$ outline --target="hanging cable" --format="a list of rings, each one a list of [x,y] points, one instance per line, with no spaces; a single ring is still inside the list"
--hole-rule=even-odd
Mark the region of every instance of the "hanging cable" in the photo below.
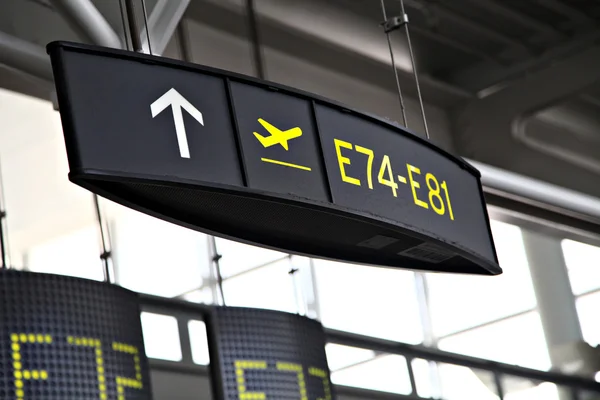
[[[120,9],[120,13],[123,31],[123,34],[125,49],[130,50],[130,42],[128,38],[128,32],[127,25],[125,20],[126,18],[125,16],[126,12],[124,8],[123,0],[119,0]]]
[[[6,214],[3,182],[1,169],[0,171],[0,241],[1,263],[1,269],[8,269],[10,265],[9,247],[8,242],[6,224]]]
[[[140,31],[137,23],[135,5],[133,0],[124,0],[126,8],[130,34],[133,50],[137,52],[142,52],[143,50],[142,44],[140,36]]]
[[[424,130],[428,139],[430,138],[425,112],[424,105],[419,82],[415,58],[413,53],[409,30],[408,23],[408,17],[406,13],[405,14],[404,0],[400,0],[400,3],[403,23],[405,31],[409,53],[412,65],[416,86],[421,111]]]
[[[93,197],[96,214],[99,230],[101,242],[101,248],[102,252],[100,256],[103,264],[104,281],[109,283],[113,283],[112,275],[110,267],[110,263],[111,253],[109,246],[111,241],[108,230],[108,226],[105,230],[105,228],[99,203],[98,195],[94,194]]]
[[[149,53],[151,55],[153,54],[152,51],[150,35],[149,31],[148,18],[146,4],[145,0],[141,0],[142,7],[143,11],[144,21],[147,39],[147,41]]]
[[[223,280],[221,271],[220,266],[220,260],[222,256],[218,251],[216,244],[215,236],[210,236],[210,242],[212,255],[212,259],[218,292],[221,301],[221,305],[226,306],[224,291],[223,286]]]
[[[255,70],[257,74],[257,77],[264,80],[266,75],[264,66],[259,33],[257,20],[254,0],[247,0],[246,4],[248,19],[248,23],[252,45],[255,66]]]
[[[402,91],[396,66],[396,64],[390,36],[390,31],[386,27],[385,31],[393,69],[395,78],[400,105],[403,121],[403,125],[408,128],[408,124],[405,107]],[[384,0],[381,0],[381,6],[384,22],[387,26],[387,15],[386,8]]]

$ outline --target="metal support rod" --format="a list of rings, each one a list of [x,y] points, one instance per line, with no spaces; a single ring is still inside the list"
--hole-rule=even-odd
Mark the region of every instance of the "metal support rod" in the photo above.
[[[520,197],[574,212],[596,219],[600,218],[600,199],[595,197],[578,192],[508,171],[482,163],[467,159],[465,160],[471,164],[481,172],[481,178],[483,186]]]
[[[148,22],[148,15],[145,0],[140,0],[142,5],[143,14],[144,20],[144,29],[146,34],[148,50],[149,54],[153,54],[152,50],[150,34],[150,28]]]
[[[402,16],[405,21],[404,26],[410,58],[411,60],[416,86],[422,117],[422,121],[424,128],[425,134],[428,139],[430,138],[425,112],[423,100],[419,82],[415,59],[412,47],[408,25],[408,19],[405,12],[404,1],[400,0],[401,10]]]
[[[403,122],[402,122],[405,127],[408,127],[408,123],[405,106],[400,83],[397,69],[395,61],[395,58],[391,41],[390,34],[387,30],[386,32],[386,36],[393,70],[397,89],[397,92],[399,100]],[[387,20],[387,16],[385,4],[384,0],[381,0],[381,7],[384,20],[384,24]]]
[[[226,304],[224,291],[223,286],[223,280],[220,267],[220,260],[222,257],[222,255],[218,253],[218,250],[216,246],[216,242],[214,236],[212,236],[210,241],[212,257],[212,263],[214,267],[214,272],[221,302],[221,305],[225,306]]]
[[[91,0],[52,0],[52,3],[65,18],[75,31],[91,43],[107,47],[117,48],[121,48],[122,44],[119,37],[103,16],[94,5]]]
[[[499,400],[503,400],[505,396],[504,386],[503,384],[502,377],[500,373],[496,371],[493,372],[493,377],[496,388],[497,393]]]
[[[127,18],[129,27],[130,35],[134,51],[138,52],[142,52],[143,50],[142,42],[140,36],[140,30],[138,26],[136,16],[137,18],[134,0],[125,0],[125,4],[127,13]]]
[[[16,37],[0,32],[0,63],[12,68],[16,69],[35,77],[49,82],[53,82],[53,74],[51,64],[46,52],[42,47]]]
[[[264,65],[259,33],[257,20],[254,0],[246,0],[246,4],[250,34],[251,41],[252,43],[253,57],[255,65],[255,69],[258,78],[265,79],[265,69]]]
[[[105,229],[104,223],[101,212],[98,196],[94,193],[93,197],[97,220],[99,228],[100,236],[101,240],[102,252],[100,256],[103,264],[104,281],[109,283],[113,283],[112,275],[110,268],[110,260],[112,255],[110,250],[111,241],[108,229]]]
[[[4,189],[2,175],[0,170],[0,241],[1,263],[1,269],[7,269],[10,267],[10,263],[8,253],[8,245],[6,237],[7,230],[6,229],[6,214],[4,194]]]

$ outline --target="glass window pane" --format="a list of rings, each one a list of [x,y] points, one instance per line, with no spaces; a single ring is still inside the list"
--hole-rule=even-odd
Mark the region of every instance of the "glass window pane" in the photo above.
[[[4,194],[6,204],[10,251],[14,265],[21,268],[24,255],[33,247],[92,225],[96,221],[91,193],[68,181],[68,166],[64,140],[59,112],[54,111],[51,102],[27,96],[6,90],[0,88],[0,119],[2,126],[0,133],[0,157]]]
[[[181,361],[182,357],[181,346],[177,320],[171,316],[145,312],[141,312],[141,321],[143,332],[146,355],[151,358],[173,361]]]
[[[215,237],[215,243],[217,251],[222,257],[219,261],[219,266],[221,271],[221,275],[225,278],[265,264],[271,262],[285,258],[287,254],[259,247]]]
[[[180,297],[183,299],[190,302],[208,304],[213,304],[215,300],[213,290],[212,288],[203,288],[186,293]]]
[[[324,325],[330,328],[410,343],[419,343],[423,340],[413,272],[407,271],[354,265],[314,259],[317,288],[317,296],[319,304],[321,319]]]
[[[516,378],[511,378],[513,379],[504,380],[505,392],[504,400],[529,400],[533,399],[548,400],[560,400],[558,388],[555,384],[548,382],[544,382],[540,384],[536,384],[527,380]],[[572,397],[568,394],[563,398],[568,399]]]
[[[439,341],[439,348],[448,351],[521,366],[543,370],[549,369],[551,365],[540,319],[538,312],[532,312],[460,333]]]
[[[155,295],[169,297],[174,297],[201,287],[203,281],[202,270],[208,268],[210,261],[208,250],[208,241],[205,235],[132,210],[122,209],[114,218],[114,232],[113,237],[116,274],[118,283],[132,290]]]
[[[193,320],[188,322],[188,325],[193,362],[202,365],[208,365],[210,361],[206,328],[204,321]]]
[[[584,340],[593,346],[600,345],[600,325],[598,322],[598,311],[600,308],[600,292],[582,296],[576,299],[576,305],[583,336]]]
[[[491,225],[499,260],[504,272],[502,275],[492,277],[443,274],[428,274],[427,279],[429,291],[429,299],[431,315],[434,332],[437,336],[441,336],[465,329],[534,308],[536,301],[521,234],[520,227],[496,221],[492,221]]]
[[[375,352],[371,350],[335,344],[329,343],[326,346],[326,351],[328,363],[330,370],[334,371],[351,366],[355,364],[361,363],[374,358]]]
[[[447,364],[438,364],[439,379],[442,393],[442,398],[449,400],[495,400],[499,398],[496,392],[493,376],[490,372],[472,369],[462,366]]]
[[[379,356],[373,360],[361,363],[331,373],[331,379],[334,384],[360,388],[407,395],[411,393],[411,385],[405,358],[398,355],[386,355]]]
[[[49,241],[30,248],[27,254],[27,268],[34,272],[59,274],[96,280],[103,280],[104,276],[102,263],[100,257],[99,235],[96,227],[92,226],[72,233],[55,238]]]
[[[417,395],[424,398],[429,398],[436,397],[435,394],[436,392],[433,386],[433,375],[435,372],[431,366],[432,362],[422,359],[412,359],[412,367],[415,379]]]
[[[577,295],[595,289],[600,288],[600,248],[571,240],[566,239],[562,241],[562,248],[567,268],[568,268],[569,276],[573,293]]]
[[[285,259],[228,279],[224,280],[223,284],[223,288],[225,300],[228,306],[239,306],[269,309],[291,312],[297,312],[298,308],[296,300],[293,282],[289,272],[291,265],[289,258]]]

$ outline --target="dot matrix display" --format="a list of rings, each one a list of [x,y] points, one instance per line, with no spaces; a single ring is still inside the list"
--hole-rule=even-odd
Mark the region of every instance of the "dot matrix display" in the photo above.
[[[138,298],[135,293],[113,285],[68,277],[8,270],[1,270],[0,275],[0,399],[14,400],[140,400],[151,399],[148,367],[143,345]]]
[[[321,324],[311,319],[293,314],[267,310],[232,307],[215,307],[209,314],[207,323],[211,360],[211,375],[215,398],[221,400],[334,400],[325,351],[325,335]]]

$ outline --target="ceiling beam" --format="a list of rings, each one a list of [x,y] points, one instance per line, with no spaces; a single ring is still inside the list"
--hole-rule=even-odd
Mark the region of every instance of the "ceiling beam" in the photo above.
[[[526,75],[530,75],[538,70],[582,51],[594,45],[595,42],[600,39],[600,29],[574,37],[558,46],[553,47],[538,57],[515,64],[507,68],[499,64],[479,64],[455,73],[450,80],[453,84],[474,92],[481,92],[495,86],[505,85]]]
[[[89,43],[112,48],[122,48],[122,44],[121,40],[107,21],[94,5],[91,0],[51,0],[53,4],[77,33]]]
[[[534,52],[527,45],[510,36],[490,28],[484,24],[463,16],[460,14],[453,11],[440,3],[432,2],[428,2],[424,4],[416,0],[406,0],[406,4],[422,12],[432,12],[443,18],[453,21],[458,24],[463,26],[469,30],[478,33],[491,39],[509,46],[521,49],[528,54]]]
[[[49,82],[53,82],[53,74],[50,60],[46,53],[45,49],[40,46],[31,43],[16,37],[0,32],[0,63],[25,73],[32,76]]]
[[[558,13],[567,16],[571,20],[578,23],[586,25],[596,25],[597,23],[594,19],[590,17],[585,13],[575,8],[568,5],[564,2],[559,1],[555,0],[537,0],[538,3],[547,8]]]
[[[459,151],[465,156],[487,163],[506,168],[573,189],[600,196],[600,186],[592,184],[598,177],[593,171],[539,151],[523,140],[522,131],[524,124],[539,111],[560,103],[571,97],[581,93],[600,80],[600,46],[595,46],[563,60],[549,65],[533,74],[525,76],[512,82],[499,90],[485,97],[474,100],[455,117],[456,143]]]
[[[532,28],[540,32],[543,32],[556,39],[560,39],[566,36],[556,28],[550,24],[542,22],[534,18],[510,8],[505,0],[500,1],[492,0],[470,0],[479,7],[487,8],[491,12],[496,13],[509,19],[526,27]]]
[[[150,47],[153,55],[162,55],[178,26],[191,0],[158,0],[155,5],[148,19],[148,26],[144,28],[141,34],[142,45],[144,52],[149,53]],[[148,36],[150,36],[150,46],[148,46]]]

